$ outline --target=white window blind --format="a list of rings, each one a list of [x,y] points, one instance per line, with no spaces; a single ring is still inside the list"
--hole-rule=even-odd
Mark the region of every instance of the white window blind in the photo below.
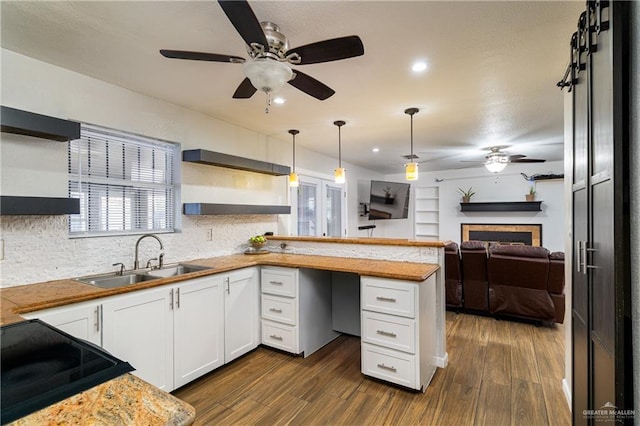
[[[81,138],[68,143],[69,197],[80,198],[80,215],[70,215],[69,230],[71,236],[93,236],[119,234],[174,231],[178,189],[177,174],[179,145],[172,143],[90,125],[83,124],[81,128]]]

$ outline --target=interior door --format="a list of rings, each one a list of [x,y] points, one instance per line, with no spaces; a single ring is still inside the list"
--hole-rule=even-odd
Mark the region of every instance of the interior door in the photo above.
[[[295,205],[297,228],[297,235],[304,236],[327,236],[338,237],[346,235],[346,223],[345,194],[344,187],[331,181],[300,175],[298,188],[292,188],[292,199]]]

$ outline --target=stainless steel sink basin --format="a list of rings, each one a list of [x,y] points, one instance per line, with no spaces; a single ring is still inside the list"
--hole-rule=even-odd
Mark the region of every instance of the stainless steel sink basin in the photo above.
[[[113,288],[117,288],[151,280],[159,279],[159,277],[151,276],[144,273],[127,273],[120,275],[113,273],[111,274],[106,274],[77,278],[75,280],[88,284],[107,289]]]
[[[151,277],[158,278],[163,278],[181,275],[193,272],[214,269],[211,267],[202,266],[198,265],[182,264],[178,264],[176,265],[168,265],[162,268],[149,271],[146,274]]]

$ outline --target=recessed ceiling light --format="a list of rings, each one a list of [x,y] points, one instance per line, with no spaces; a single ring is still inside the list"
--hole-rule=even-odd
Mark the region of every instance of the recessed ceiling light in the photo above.
[[[373,153],[377,153],[381,150],[377,147],[373,147],[375,148],[372,148],[372,151]]]
[[[276,104],[283,104],[287,101],[283,98],[281,97],[277,97],[273,99],[273,102]]]
[[[412,66],[412,70],[415,72],[420,72],[425,71],[428,67],[427,63],[423,61],[417,61],[419,62],[415,62]]]

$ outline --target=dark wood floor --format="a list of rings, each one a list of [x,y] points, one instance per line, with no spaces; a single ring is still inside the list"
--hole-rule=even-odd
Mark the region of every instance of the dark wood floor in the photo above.
[[[562,325],[546,327],[470,315],[447,312],[447,350],[450,358],[448,368],[438,370],[426,392],[417,393],[386,385],[360,374],[360,343],[358,337],[342,336],[306,359],[273,351],[262,347],[184,387],[173,392],[178,397],[193,405],[197,413],[196,425],[252,424],[261,425],[295,424],[300,425],[328,424],[333,425],[532,425],[570,425],[570,414],[561,385],[564,369],[564,330]]]

